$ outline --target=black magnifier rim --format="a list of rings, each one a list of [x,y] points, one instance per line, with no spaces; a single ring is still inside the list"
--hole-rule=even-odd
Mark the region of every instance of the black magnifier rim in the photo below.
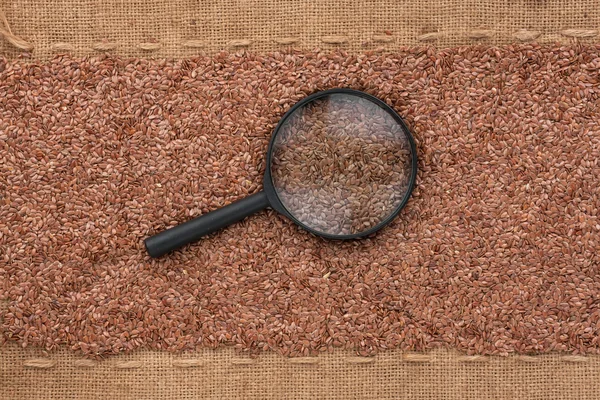
[[[263,186],[271,207],[291,220],[302,228],[315,235],[329,239],[338,240],[356,239],[368,236],[378,231],[390,223],[391,223],[404,207],[410,198],[416,182],[418,162],[416,145],[413,136],[404,121],[394,109],[378,98],[367,93],[358,90],[346,88],[336,88],[327,90],[320,91],[306,97],[298,102],[289,110],[283,116],[275,128],[271,137],[267,153],[266,164]],[[385,219],[375,226],[365,231],[349,235],[336,235],[324,233],[316,230],[304,224],[295,218],[292,213],[287,210],[281,201],[273,184],[271,172],[273,149],[278,133],[289,117],[307,104],[323,97],[329,96],[335,94],[342,94],[360,97],[368,100],[379,106],[395,119],[402,129],[409,142],[412,161],[408,188],[403,199],[394,211]]]

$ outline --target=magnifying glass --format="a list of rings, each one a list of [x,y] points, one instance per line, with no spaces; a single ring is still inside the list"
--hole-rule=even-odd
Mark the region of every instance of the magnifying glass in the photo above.
[[[366,93],[352,89],[338,88],[315,93],[298,102],[283,117],[275,129],[269,144],[262,191],[147,238],[144,242],[150,257],[159,257],[269,207],[275,210],[309,232],[325,238],[343,240],[365,237],[379,230],[391,222],[406,204],[414,187],[417,171],[417,155],[414,139],[401,117],[383,101]]]

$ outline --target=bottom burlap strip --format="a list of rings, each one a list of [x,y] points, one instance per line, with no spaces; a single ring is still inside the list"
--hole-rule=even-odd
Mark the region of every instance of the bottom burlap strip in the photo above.
[[[101,361],[86,359],[67,349],[49,353],[33,348],[23,349],[12,342],[0,347],[0,399],[109,399],[113,400],[136,399],[364,399],[578,399],[597,399],[600,392],[600,357],[559,354],[536,356],[487,357],[462,355],[448,350],[437,350],[424,354],[404,353],[397,351],[383,352],[373,357],[358,357],[353,352],[340,351],[307,358],[287,358],[271,353],[249,358],[230,349],[210,350],[184,354],[142,350],[129,354],[109,357]]]

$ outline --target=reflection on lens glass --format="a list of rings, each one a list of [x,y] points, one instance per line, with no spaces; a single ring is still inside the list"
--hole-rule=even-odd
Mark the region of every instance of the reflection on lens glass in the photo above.
[[[354,235],[368,230],[380,224],[399,207],[407,192],[411,173],[411,161],[410,143],[401,126],[392,115],[375,103],[365,98],[349,94],[332,94],[313,101],[298,109],[283,123],[274,140],[272,152],[271,175],[277,195],[288,212],[304,225],[319,233],[333,235]]]

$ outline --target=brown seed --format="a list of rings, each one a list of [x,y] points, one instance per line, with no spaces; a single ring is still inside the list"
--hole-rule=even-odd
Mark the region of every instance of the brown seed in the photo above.
[[[581,354],[599,352],[598,300],[600,293],[598,244],[600,199],[599,52],[597,46],[555,47],[523,45],[494,48],[474,47],[443,50],[406,49],[402,53],[351,55],[340,53],[222,54],[180,62],[107,58],[75,59],[60,57],[45,63],[0,60],[0,309],[4,338],[51,349],[65,344],[92,357],[146,347],[176,351],[231,345],[252,355],[259,350],[275,350],[287,355],[306,356],[338,346],[354,349],[362,356],[395,347],[415,352],[444,344],[474,355],[566,351]],[[419,169],[416,188],[406,208],[388,228],[362,241],[332,242],[313,237],[269,210],[160,260],[148,259],[141,241],[149,235],[258,191],[265,167],[265,153],[271,133],[284,112],[310,92],[340,86],[362,89],[383,99],[405,117],[418,143]],[[389,166],[398,163],[395,150],[363,159],[352,152],[314,166],[311,177],[335,167],[350,171],[343,184],[369,180],[385,186]],[[362,224],[394,203],[394,199],[379,197],[357,219]],[[300,201],[294,204],[308,217],[315,211]],[[357,164],[381,165],[361,175]],[[309,168],[290,175],[293,179],[305,177]],[[351,222],[339,229],[357,229]]]

